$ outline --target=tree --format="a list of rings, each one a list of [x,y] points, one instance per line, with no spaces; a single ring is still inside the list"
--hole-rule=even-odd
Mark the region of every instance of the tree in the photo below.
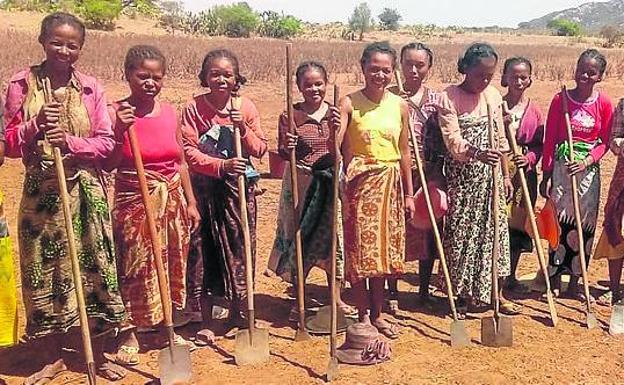
[[[299,34],[303,29],[301,21],[293,16],[289,15],[281,15],[274,11],[264,11],[261,16],[262,20],[258,31],[261,36],[285,39],[291,38]]]
[[[380,28],[383,30],[395,31],[399,29],[399,22],[402,18],[399,12],[395,9],[388,8],[384,8],[382,12],[378,16]]]
[[[365,32],[368,32],[371,28],[373,23],[371,10],[366,2],[358,4],[354,10],[352,14],[349,19],[349,24],[351,31],[359,33],[359,40],[362,41]]]
[[[553,29],[557,36],[580,36],[582,33],[582,27],[580,24],[570,20],[564,19],[555,19],[550,21],[547,25],[548,28]]]
[[[260,18],[246,2],[240,2],[230,5],[226,5],[216,6],[211,10],[219,21],[219,32],[230,37],[249,37],[252,32],[254,32],[259,23]]]
[[[82,0],[80,4],[77,5],[77,11],[84,19],[87,26],[94,29],[113,30],[115,26],[115,21],[119,16],[123,8],[121,0]]]
[[[600,34],[606,41],[602,44],[606,48],[610,48],[619,47],[624,44],[624,30],[619,27],[611,25],[607,25],[601,29]]]

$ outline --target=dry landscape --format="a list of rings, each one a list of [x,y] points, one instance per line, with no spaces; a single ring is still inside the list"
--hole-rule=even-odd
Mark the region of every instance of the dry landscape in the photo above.
[[[479,342],[479,314],[465,321],[473,340],[473,347],[457,350],[451,348],[449,342],[449,321],[444,304],[427,314],[415,306],[416,279],[411,274],[401,285],[401,310],[396,319],[402,327],[401,338],[393,343],[393,360],[380,366],[364,368],[341,366],[338,384],[624,384],[624,339],[611,337],[606,331],[610,312],[608,307],[596,306],[601,329],[589,331],[583,327],[584,314],[580,303],[572,300],[557,300],[561,321],[556,329],[548,326],[547,305],[539,300],[538,294],[517,301],[524,305],[523,314],[514,318],[514,347],[503,349],[484,348]],[[105,85],[110,100],[120,97],[127,93],[122,77],[122,61],[127,47],[137,43],[148,43],[160,46],[170,61],[168,80],[161,98],[180,107],[196,92],[200,91],[196,76],[204,54],[212,48],[225,47],[238,53],[243,72],[251,81],[242,91],[255,101],[262,115],[263,127],[270,140],[270,149],[275,149],[277,116],[284,109],[284,41],[262,39],[208,39],[166,35],[146,22],[138,23],[127,19],[116,33],[89,33],[79,68],[98,77]],[[268,191],[259,197],[257,295],[258,318],[270,327],[272,356],[268,363],[251,367],[235,367],[231,354],[234,345],[232,340],[219,339],[215,348],[203,348],[193,353],[195,384],[299,384],[322,383],[328,359],[328,338],[316,337],[310,342],[297,343],[293,342],[294,330],[287,320],[290,305],[285,284],[262,275],[273,241],[280,188],[280,180],[263,179],[260,184]],[[544,36],[460,34],[447,39],[436,39],[429,42],[436,55],[430,85],[439,88],[458,80],[455,61],[466,44],[479,40],[493,42],[501,56],[524,55],[532,59],[535,65],[535,80],[529,93],[546,111],[550,99],[563,81],[570,86],[574,64],[579,52],[598,41],[574,40]],[[3,92],[12,73],[40,60],[43,54],[35,38],[41,15],[24,13],[11,14],[0,11],[0,82]],[[358,61],[363,44],[338,41],[294,41],[294,60],[316,59],[325,63],[331,73],[330,81],[339,83],[345,93],[356,88],[360,81]],[[0,384],[21,384],[24,377],[40,367],[34,361],[35,353],[27,347],[0,351]],[[0,170],[0,185],[7,195],[6,208],[13,236],[16,236],[16,220],[21,192],[23,169],[19,160],[7,160]],[[624,96],[624,50],[604,50],[609,62],[607,79],[599,86],[615,99]],[[142,364],[130,372],[122,384],[143,384],[153,380],[158,371],[155,347],[141,354]],[[591,280],[595,295],[607,279],[606,265],[603,261],[591,264]],[[322,300],[327,300],[324,275],[316,272],[309,281],[308,293]],[[87,382],[78,366],[51,384],[81,384]],[[606,195],[615,161],[611,154],[603,162],[603,199]],[[410,40],[409,36],[377,33],[366,39],[389,39],[398,46]],[[534,255],[526,255],[521,261],[520,274],[535,272],[537,264]],[[266,157],[259,166],[262,172],[269,171]],[[23,310],[20,306],[20,328],[24,327]],[[220,333],[224,326],[215,322],[215,330]]]

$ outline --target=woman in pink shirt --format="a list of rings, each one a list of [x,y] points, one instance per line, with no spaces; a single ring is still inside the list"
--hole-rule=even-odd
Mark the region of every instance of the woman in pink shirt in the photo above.
[[[539,188],[542,196],[552,199],[557,209],[561,231],[560,244],[556,250],[550,250],[549,271],[553,284],[553,290],[556,294],[560,292],[561,273],[571,274],[567,295],[575,297],[583,295],[577,291],[580,268],[577,237],[573,206],[570,175],[577,175],[578,179],[586,257],[589,264],[596,225],[600,195],[600,174],[599,161],[607,152],[612,122],[613,108],[610,98],[602,91],[594,90],[595,85],[601,81],[607,66],[606,58],[595,49],[588,49],[581,54],[577,62],[575,74],[576,87],[563,94],[559,92],[552,100],[548,114],[545,137],[542,165],[544,176]],[[574,144],[575,160],[567,161],[570,151],[567,141],[566,126],[562,104],[562,97],[567,99]]]
[[[5,119],[8,155],[22,157],[25,168],[24,186],[18,219],[20,262],[23,299],[27,317],[26,332],[31,338],[46,338],[41,356],[48,365],[25,381],[26,385],[52,379],[67,367],[60,355],[63,347],[73,339],[79,340],[79,318],[63,213],[52,151],[52,147],[60,148],[63,156],[88,316],[100,325],[115,326],[125,319],[124,306],[119,292],[108,203],[102,182],[101,163],[113,151],[114,139],[103,90],[96,80],[75,70],[73,65],[78,59],[85,40],[85,27],[75,16],[64,13],[54,13],[43,18],[39,40],[45,52],[45,61],[16,74],[9,82]],[[100,362],[99,374],[113,381],[121,379],[125,373],[119,366],[103,361],[102,351],[96,347],[96,361]]]
[[[124,64],[124,72],[130,88],[131,95],[111,105],[110,114],[113,121],[116,141],[115,150],[109,159],[109,168],[116,168],[114,210],[113,208],[115,243],[118,261],[120,285],[130,324],[137,327],[152,328],[163,322],[163,312],[152,246],[135,165],[127,131],[130,126],[134,127],[139,144],[157,228],[162,239],[167,240],[162,245],[162,257],[167,272],[171,297],[175,310],[184,309],[186,297],[186,261],[189,248],[191,226],[194,230],[199,224],[199,217],[187,167],[183,157],[176,113],[174,107],[158,100],[166,70],[166,59],[157,47],[140,45],[128,49]],[[139,363],[139,343],[132,328],[121,340],[115,362],[126,365],[135,365]]]
[[[247,80],[240,75],[238,60],[232,52],[222,49],[209,52],[204,59],[199,77],[202,86],[210,90],[193,98],[184,109],[182,119],[182,141],[186,160],[189,166],[194,189],[202,219],[198,236],[193,239],[189,258],[189,310],[196,312],[201,309],[205,321],[209,320],[210,303],[199,306],[199,298],[208,299],[208,295],[215,297],[223,297],[230,302],[230,321],[233,326],[244,325],[245,315],[243,310],[246,306],[245,258],[237,181],[237,176],[243,173],[246,177],[247,187],[246,197],[253,256],[255,261],[256,235],[256,200],[254,192],[259,175],[250,161],[251,157],[260,159],[267,150],[267,142],[260,126],[260,116],[252,100],[242,96],[239,109],[233,102],[233,96]],[[242,142],[243,158],[236,158],[233,140],[233,125],[239,126]]]

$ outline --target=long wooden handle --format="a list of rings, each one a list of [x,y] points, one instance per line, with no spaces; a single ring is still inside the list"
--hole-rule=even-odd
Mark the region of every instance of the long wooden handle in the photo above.
[[[59,186],[59,190],[64,217],[65,226],[68,244],[68,250],[70,258],[72,270],[72,274],[75,288],[83,348],[88,371],[88,380],[90,385],[95,385],[97,380],[88,319],[80,266],[76,245],[70,201],[61,151],[58,147],[53,147],[54,162]],[[49,79],[45,77],[44,82],[44,97],[46,104],[52,101],[52,91]]]
[[[500,168],[500,163],[498,163],[492,167],[492,191],[491,210],[494,230],[492,256],[492,295],[495,318],[499,316],[499,305],[500,307],[498,289],[498,261],[500,253],[500,222],[499,211],[500,197],[499,190],[500,176],[499,172]],[[498,148],[494,131],[494,122],[493,115],[490,104],[487,102],[488,128],[488,133],[490,148],[494,149]]]
[[[578,235],[579,249],[579,256],[585,295],[587,312],[591,312],[591,305],[589,289],[589,283],[587,271],[587,265],[585,251],[585,245],[582,224],[579,196],[577,175],[571,175],[572,198],[574,207],[575,221]],[[567,94],[567,89],[563,85],[561,93],[562,106],[566,127],[568,144],[570,149],[570,161],[574,162],[574,144],[568,107]]]
[[[524,203],[527,211],[529,222],[532,232],[532,236],[538,258],[538,262],[544,276],[545,280],[547,295],[551,297],[551,286],[545,257],[538,228],[533,204],[532,203],[524,168],[518,168],[517,172],[520,180]],[[517,156],[522,155],[516,139],[516,134],[509,125],[506,125],[507,135],[513,154]],[[557,313],[554,305],[549,302],[549,305],[551,316],[553,323],[557,324]],[[506,102],[504,102],[502,107],[505,112],[509,110]]]
[[[141,152],[134,125],[131,125],[128,129],[128,137],[138,178],[140,191],[151,241],[156,269],[159,289],[163,311],[164,322],[170,346],[174,347],[174,336],[173,325],[172,304],[168,277],[165,270],[162,254],[162,248],[154,216],[154,208],[149,199],[149,194]],[[171,352],[173,357],[173,348]]]
[[[245,257],[245,263],[248,319],[249,333],[248,332],[250,346],[253,346],[253,330],[255,326],[254,286],[253,274],[254,270],[252,254],[251,239],[249,224],[247,204],[247,195],[246,178],[244,174],[237,175],[237,185],[239,197],[240,214],[241,220],[241,225],[243,232],[243,238]],[[242,158],[242,147],[240,129],[241,128],[234,124],[234,136],[235,154],[237,158]],[[238,97],[232,96],[231,101],[232,109],[240,109],[242,100]]]
[[[291,150],[289,156],[289,160],[292,188],[293,212],[293,225],[295,241],[295,246],[297,274],[297,290],[299,317],[299,330],[304,330],[305,326],[305,280],[303,262],[303,256],[301,235],[299,197],[297,167],[296,150]],[[296,134],[294,118],[292,91],[292,55],[291,57],[292,43],[286,44],[286,88],[287,110],[289,129],[290,134]]]
[[[331,312],[330,339],[330,354],[332,358],[336,357],[337,337],[337,305],[338,289],[336,284],[337,276],[337,264],[336,257],[338,249],[338,232],[339,228],[338,223],[339,219],[338,215],[338,211],[340,175],[340,147],[338,141],[336,129],[332,133],[334,141],[334,161],[333,180],[332,225],[332,233],[330,273]],[[334,85],[334,91],[333,100],[334,106],[338,106],[339,100],[339,94],[340,90],[338,85]]]
[[[454,299],[454,295],[449,270],[442,242],[442,238],[438,228],[428,188],[422,160],[420,156],[418,141],[413,132],[413,128],[410,121],[410,137],[413,150],[415,154],[416,164],[422,189],[424,196],[429,218],[431,224],[438,253],[445,280],[449,304],[454,321],[458,321],[459,319]],[[403,84],[401,80],[401,74],[398,68],[395,72],[395,76],[400,93],[404,92]]]

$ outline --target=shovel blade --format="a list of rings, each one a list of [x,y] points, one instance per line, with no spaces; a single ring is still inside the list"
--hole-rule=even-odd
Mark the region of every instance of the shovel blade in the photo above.
[[[303,328],[298,328],[296,331],[295,338],[293,339],[297,342],[300,342],[307,341],[311,339],[311,337],[307,331]]]
[[[326,375],[326,381],[329,382],[333,381],[333,380],[337,379],[338,375],[338,362],[337,358],[333,357],[331,357],[329,362]]]
[[[497,321],[494,317],[486,317],[481,319],[481,341],[484,346],[493,347],[511,347],[513,344],[513,335],[512,318],[500,315]]]
[[[466,347],[471,345],[471,341],[464,324],[461,320],[451,321],[451,347],[456,348]]]
[[[609,331],[610,335],[615,335],[624,334],[624,304],[619,303],[612,306],[612,311],[610,320]]]
[[[595,316],[592,312],[587,312],[586,317],[586,325],[587,329],[593,329],[597,327],[597,320]]]
[[[264,329],[252,328],[254,329],[246,329],[238,331],[235,337],[235,352],[234,350],[235,363],[240,366],[265,362],[269,360],[270,356],[269,349],[269,339],[268,330]],[[252,343],[250,344],[249,332],[252,332]]]
[[[188,346],[180,345],[172,345],[161,350],[158,357],[159,369],[159,377],[161,385],[175,385],[181,383],[186,383],[190,381],[192,374],[190,350]]]

